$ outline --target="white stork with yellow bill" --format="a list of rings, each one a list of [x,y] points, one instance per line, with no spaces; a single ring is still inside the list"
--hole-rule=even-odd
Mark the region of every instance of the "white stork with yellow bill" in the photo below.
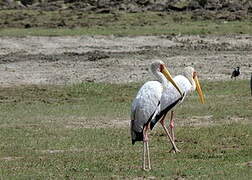
[[[177,91],[172,85],[172,84],[168,83],[168,86],[165,88],[161,98],[160,103],[161,105],[159,114],[158,114],[154,117],[150,123],[150,129],[152,130],[156,123],[160,120],[160,122],[165,129],[166,133],[168,131],[165,126],[164,121],[165,117],[169,110],[171,110],[174,106],[178,104],[179,100],[181,99],[181,95]],[[205,101],[197,75],[193,67],[186,67],[184,70],[183,75],[179,75],[174,77],[174,81],[180,88],[180,89],[184,95],[183,100],[186,96],[186,95],[193,91],[197,90],[198,93],[200,98],[201,103],[204,104]],[[175,152],[179,152],[179,151],[174,144],[175,144],[174,129],[174,122],[173,120],[174,112],[172,109],[171,114],[170,126],[171,132],[173,149],[171,149]],[[182,102],[181,100],[180,103]]]

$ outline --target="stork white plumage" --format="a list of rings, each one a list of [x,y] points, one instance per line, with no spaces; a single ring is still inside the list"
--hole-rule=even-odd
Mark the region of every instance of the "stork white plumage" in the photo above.
[[[201,103],[204,104],[204,98],[196,72],[195,72],[194,68],[190,67],[186,67],[184,70],[183,75],[179,75],[174,77],[174,80],[176,84],[180,87],[182,92],[184,95],[183,99],[185,98],[187,94],[196,90],[197,90],[198,93],[200,98]],[[167,88],[165,88],[162,94],[160,101],[160,113],[156,115],[156,118],[151,120],[150,124],[150,128],[151,130],[154,126],[159,120],[161,118],[160,122],[163,123],[163,127],[165,127],[164,120],[165,117],[169,110],[175,106],[180,98],[181,98],[180,93],[178,93],[176,89],[173,87],[171,83],[168,83]],[[174,125],[174,121],[173,119],[174,113],[173,109],[171,112],[171,116],[170,125],[172,139],[174,144],[175,144]],[[184,101],[180,101],[180,103]]]
[[[132,145],[137,141],[143,141],[143,169],[146,170],[145,161],[146,152],[147,150],[148,169],[151,169],[149,153],[148,137],[147,132],[150,122],[155,120],[157,115],[160,114],[160,110],[161,106],[160,101],[164,91],[168,85],[168,79],[176,89],[182,98],[182,93],[178,86],[174,82],[170,74],[162,61],[158,60],[151,63],[151,70],[154,75],[159,81],[149,81],[144,84],[140,89],[135,98],[132,104],[131,113],[131,129]],[[167,132],[169,137],[172,144],[174,144],[174,149],[177,149],[169,134],[168,130]]]

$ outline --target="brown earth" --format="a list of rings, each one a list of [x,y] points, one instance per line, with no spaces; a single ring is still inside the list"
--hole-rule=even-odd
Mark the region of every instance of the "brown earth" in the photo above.
[[[229,80],[234,67],[240,66],[242,72],[238,79],[249,79],[252,71],[252,36],[246,35],[238,35],[234,36],[148,36],[126,37],[104,36],[47,37],[24,37],[20,38],[12,37],[0,37],[0,80],[1,86],[9,86],[27,84],[67,84],[81,82],[97,82],[124,83],[145,81],[153,78],[150,74],[148,69],[150,62],[154,59],[160,59],[164,61],[173,75],[180,74],[185,66],[193,66],[198,72],[201,80]]]
[[[118,11],[136,12],[149,11],[179,11],[203,9],[204,10],[221,10],[221,11],[225,10],[234,12],[242,10],[251,11],[252,9],[252,4],[250,0],[0,0],[0,9],[28,9],[45,10],[49,11],[53,10],[72,9],[80,9],[84,11],[93,11],[101,13],[107,12]]]

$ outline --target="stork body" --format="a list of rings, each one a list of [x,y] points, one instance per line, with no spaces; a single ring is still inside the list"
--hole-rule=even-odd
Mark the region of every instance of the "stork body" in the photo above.
[[[152,120],[156,118],[157,114],[160,114],[160,106],[161,108],[160,102],[162,95],[168,84],[167,78],[175,88],[176,88],[180,95],[183,95],[178,87],[174,82],[168,71],[165,67],[163,61],[154,61],[151,65],[151,70],[153,74],[157,79],[157,81],[149,81],[144,84],[140,89],[135,98],[132,104],[131,111],[131,131],[132,145],[137,141],[143,141],[143,169],[146,170],[145,163],[145,155],[147,151],[148,169],[151,169],[149,154],[148,136],[147,131],[149,129],[149,125]]]
[[[181,96],[173,86],[169,83],[168,84],[166,88],[162,94],[160,101],[160,110],[156,117],[151,122],[150,128],[152,129],[155,125],[160,119],[162,117],[166,114],[174,107],[181,102]],[[186,96],[186,95],[193,91],[193,87],[189,80],[184,76],[180,75],[179,75],[175,77],[174,78],[175,83],[179,86],[181,90],[184,95],[183,100]]]
[[[146,126],[150,120],[156,116],[160,111],[160,101],[162,94],[163,90],[163,86],[160,82],[156,81],[149,81],[144,84],[140,89],[134,101],[133,101],[131,113],[131,126],[132,144],[134,144],[136,140],[137,141],[143,141],[143,132],[144,126]]]

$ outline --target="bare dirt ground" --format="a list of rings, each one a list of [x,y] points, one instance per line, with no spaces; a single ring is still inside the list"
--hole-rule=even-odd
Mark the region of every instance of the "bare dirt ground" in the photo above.
[[[238,79],[249,79],[252,71],[252,36],[246,35],[234,36],[149,36],[127,37],[103,36],[42,37],[25,37],[21,38],[7,37],[0,37],[0,87],[35,84],[40,85],[48,84],[59,85],[83,82],[129,83],[130,82],[141,82],[153,79],[152,75],[149,72],[149,65],[153,59],[161,59],[166,63],[170,71],[173,76],[180,74],[185,66],[193,66],[198,72],[201,81],[208,80],[230,80],[231,73],[234,67],[240,66],[242,72]],[[212,121],[212,116],[200,116],[188,120],[178,119],[178,126],[188,125],[198,126],[216,124],[216,122]],[[101,127],[125,127],[129,125],[129,120],[121,119],[108,120],[106,124],[101,121]],[[93,123],[84,117],[76,122],[66,123],[68,128],[83,127],[94,127]],[[240,122],[247,123],[252,120],[246,119],[238,119],[232,116],[231,120],[227,118],[224,122]],[[65,121],[69,122],[69,119]]]
[[[201,80],[229,80],[233,67],[240,66],[242,72],[238,79],[249,79],[252,71],[252,36],[246,35],[240,35],[238,36],[149,36],[127,37],[103,36],[44,37],[24,37],[20,38],[4,37],[0,37],[0,82],[1,86],[7,86],[27,84],[55,84],[59,85],[82,82],[97,82],[124,83],[144,81],[154,78],[150,74],[148,69],[150,62],[154,59],[160,59],[164,61],[173,75],[180,74],[185,66],[193,66],[199,73]]]

